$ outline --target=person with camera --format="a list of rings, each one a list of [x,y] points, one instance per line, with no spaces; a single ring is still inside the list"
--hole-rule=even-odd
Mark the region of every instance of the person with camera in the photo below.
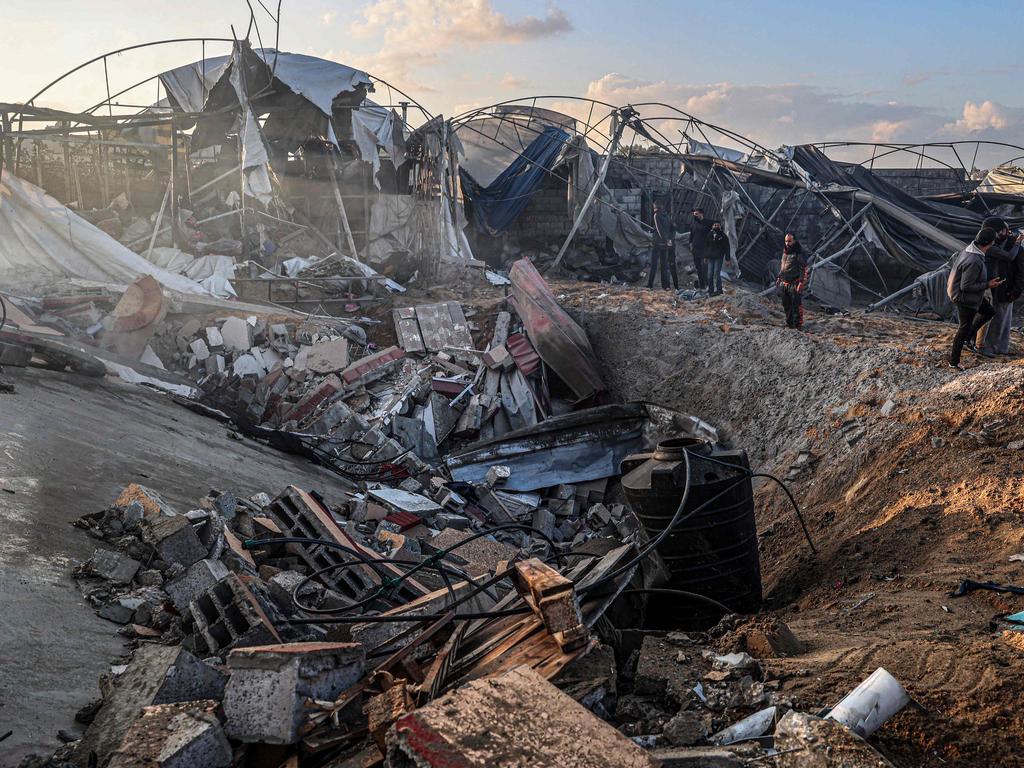
[[[957,308],[959,325],[953,340],[948,363],[949,367],[962,371],[960,363],[963,348],[968,341],[976,338],[978,331],[994,316],[994,309],[986,297],[986,291],[998,289],[1006,280],[999,277],[989,278],[985,260],[987,252],[992,248],[997,236],[996,230],[990,227],[983,227],[973,240],[955,259],[947,283],[947,294]]]

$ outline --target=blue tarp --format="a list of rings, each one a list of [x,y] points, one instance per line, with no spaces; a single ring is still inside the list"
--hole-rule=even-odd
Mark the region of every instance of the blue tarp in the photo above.
[[[465,169],[459,169],[463,194],[471,203],[474,222],[478,230],[493,235],[506,231],[521,213],[555,163],[564,145],[571,138],[566,131],[554,126],[548,126],[488,187],[481,187]]]

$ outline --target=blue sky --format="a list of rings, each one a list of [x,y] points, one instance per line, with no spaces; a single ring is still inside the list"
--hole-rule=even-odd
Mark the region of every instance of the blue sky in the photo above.
[[[324,56],[363,68],[404,88],[433,111],[450,113],[522,95],[547,94],[589,96],[615,102],[663,100],[770,145],[834,139],[905,141],[984,137],[1024,144],[1024,101],[1018,83],[1024,56],[1013,35],[1024,26],[1024,4],[1017,2],[818,2],[783,0],[770,4],[747,2],[584,2],[580,0],[367,0],[357,3],[284,0],[281,49]],[[243,1],[229,0],[126,3],[121,0],[34,0],[5,0],[4,44],[0,49],[0,100],[22,100],[63,71],[105,50],[155,39],[180,36],[230,36],[230,24],[243,31],[249,14]],[[147,50],[110,60],[114,88],[199,56],[197,46]],[[82,73],[52,96],[54,105],[83,107],[103,96],[103,72],[101,67]],[[269,36],[273,25],[261,11],[260,27]]]

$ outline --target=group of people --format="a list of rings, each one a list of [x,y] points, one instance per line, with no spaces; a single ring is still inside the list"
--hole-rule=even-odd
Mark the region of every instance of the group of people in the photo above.
[[[956,306],[958,318],[958,328],[954,337],[948,361],[950,367],[961,370],[962,351],[965,347],[973,353],[988,357],[1010,354],[1010,338],[1013,304],[1024,292],[1024,233],[1013,233],[1003,218],[989,217],[984,220],[981,228],[972,242],[954,260],[947,283],[947,294]]]
[[[702,209],[696,208],[692,213],[690,228],[690,248],[697,277],[697,285],[700,290],[707,290],[710,296],[720,295],[723,291],[721,278],[724,262],[730,251],[730,241],[720,221],[708,222]],[[648,280],[648,288],[653,290],[656,275],[660,274],[662,289],[679,289],[675,249],[676,225],[663,203],[657,200],[654,204],[653,227],[654,231]]]

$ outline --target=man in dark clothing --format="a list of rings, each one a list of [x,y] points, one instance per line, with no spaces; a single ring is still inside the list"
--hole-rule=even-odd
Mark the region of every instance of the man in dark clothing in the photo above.
[[[656,272],[660,271],[662,289],[669,289],[671,272],[672,284],[678,290],[678,280],[674,263],[670,267],[669,260],[671,259],[675,234],[672,219],[664,209],[664,204],[655,201],[653,225],[654,230],[648,284],[648,289],[653,289]]]
[[[1000,277],[989,278],[984,258],[996,240],[997,231],[989,227],[983,227],[972,242],[958,255],[953,264],[947,284],[947,294],[957,307],[959,326],[954,338],[948,364],[952,368],[961,370],[960,361],[963,347],[967,341],[975,338],[978,332],[994,315],[993,307],[985,297],[986,290],[996,290],[1004,281]]]
[[[729,253],[729,242],[728,237],[720,222],[715,221],[712,225],[707,245],[706,258],[707,275],[706,284],[710,296],[715,296],[723,293],[721,279],[721,273],[725,259]]]
[[[1014,238],[1010,229],[1004,220],[998,217],[987,217],[983,223],[983,227],[989,227],[997,231],[996,240],[985,256],[986,269],[989,278],[1002,278],[1004,282],[999,287],[992,290],[992,304],[995,315],[986,327],[983,340],[978,343],[980,354],[986,357],[1009,354],[1013,303],[1017,283],[1016,274],[1016,262],[1021,251],[1021,237]]]
[[[784,248],[779,276],[776,283],[781,289],[783,307],[785,312],[787,328],[802,329],[804,318],[802,300],[802,294],[808,281],[809,269],[807,261],[803,254],[801,245],[792,233],[786,233],[784,240]]]
[[[707,243],[710,232],[710,224],[705,220],[703,210],[697,207],[693,212],[690,231],[690,249],[698,283],[698,288],[702,290],[706,288],[705,254],[707,249]]]

